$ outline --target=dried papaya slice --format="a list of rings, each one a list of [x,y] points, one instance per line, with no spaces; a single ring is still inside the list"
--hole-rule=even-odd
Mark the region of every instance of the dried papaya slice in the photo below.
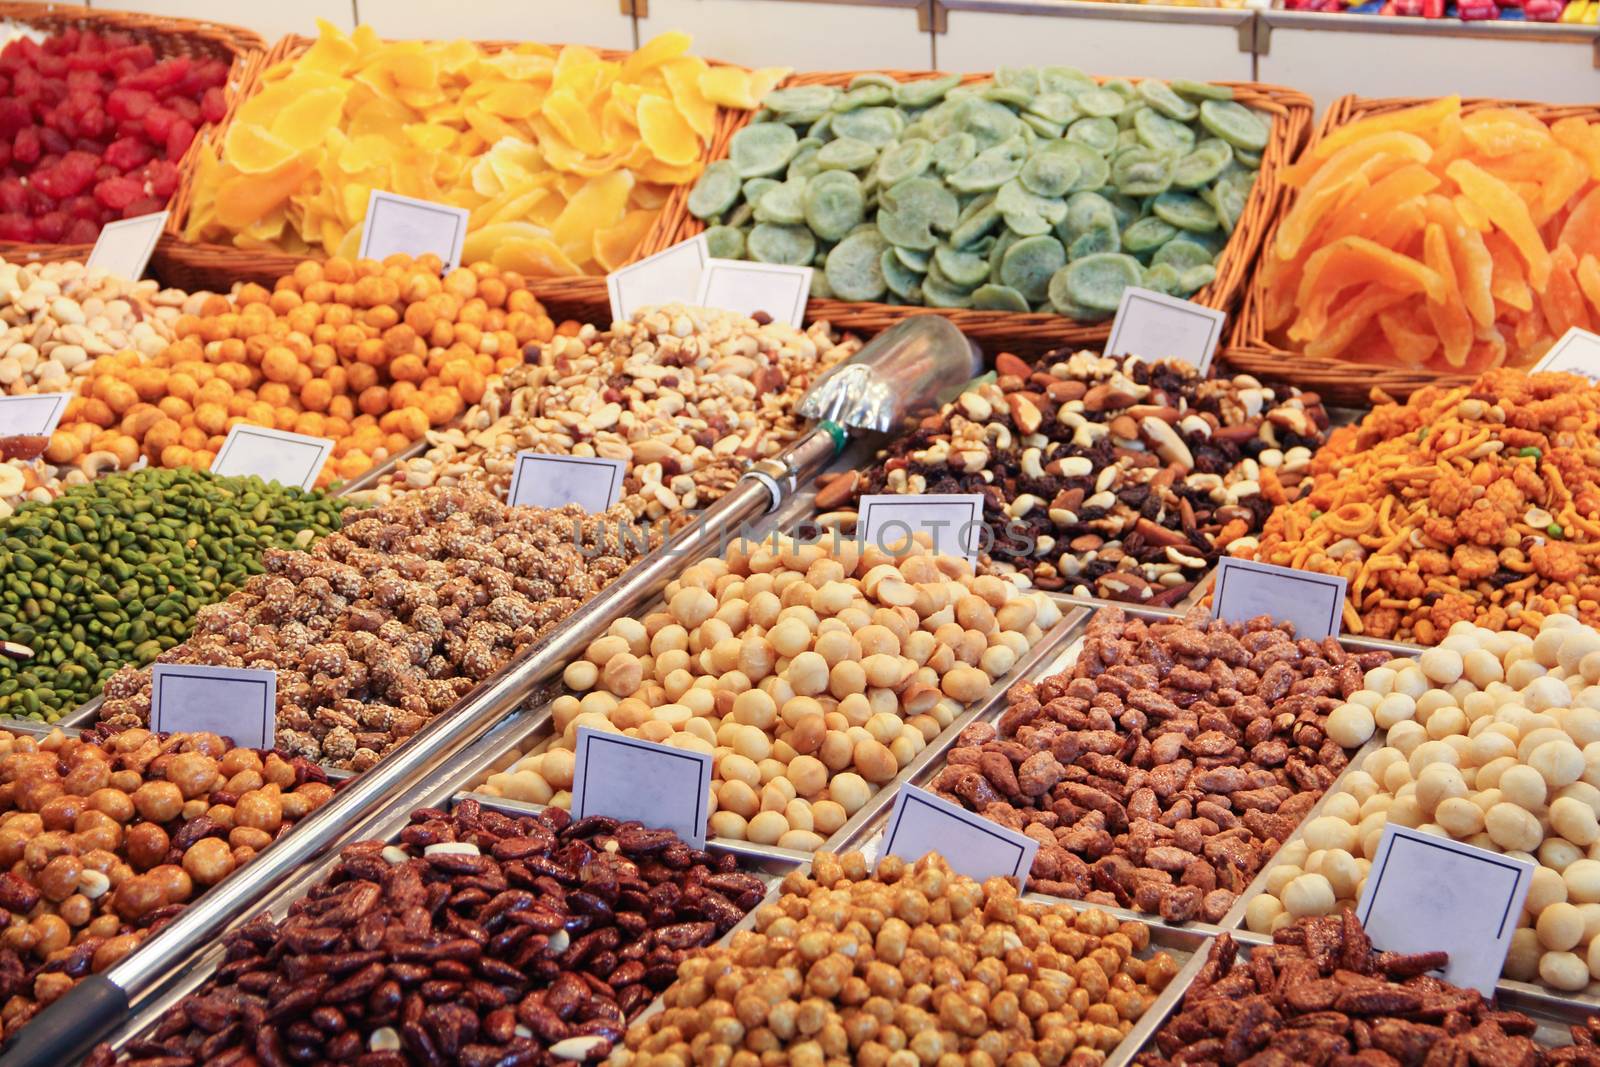
[[[1423,292],[1431,301],[1443,301],[1445,294],[1444,281],[1436,271],[1419,261],[1360,237],[1344,237],[1319,249],[1307,262],[1296,303],[1302,311],[1289,333],[1293,340],[1308,341],[1318,336],[1327,326],[1330,306],[1344,290],[1352,286],[1376,283],[1401,294]]]
[[[1484,244],[1490,253],[1494,269],[1490,290],[1496,301],[1502,303],[1519,312],[1529,312],[1533,306],[1532,292],[1527,284],[1522,264],[1514,247],[1506,236],[1497,231],[1483,235]]]
[[[1431,323],[1424,318],[1419,322],[1413,309],[1395,307],[1379,312],[1377,317],[1381,331],[1388,343],[1395,361],[1405,366],[1417,368],[1424,367],[1440,347],[1440,341]]]
[[[593,243],[593,261],[607,272],[612,272],[627,264],[659,215],[655,210],[633,210],[626,213],[621,222],[614,226],[595,229]]]
[[[1494,263],[1480,233],[1463,220],[1450,199],[1432,194],[1424,200],[1424,212],[1429,222],[1439,225],[1448,242],[1455,280],[1467,310],[1480,329],[1491,326],[1495,317],[1493,290]]]
[[[1340,306],[1330,323],[1305,344],[1305,353],[1313,358],[1340,359],[1369,329],[1376,330],[1381,327],[1376,317],[1380,312],[1396,306],[1407,299],[1408,294],[1390,289],[1381,285],[1370,285]]]
[[[1439,186],[1443,180],[1420,164],[1410,164],[1401,167],[1370,185],[1367,189],[1331,214],[1326,227],[1325,239],[1334,239],[1348,235],[1357,235],[1372,238],[1388,247],[1396,247],[1399,241],[1376,238],[1397,210],[1410,205]]]
[[[1552,265],[1548,282],[1537,294],[1540,307],[1554,337],[1561,337],[1571,328],[1590,329],[1590,319],[1583,294],[1576,277],[1577,259],[1570,247],[1562,245],[1551,254]]]
[[[1594,186],[1574,205],[1560,229],[1556,243],[1569,246],[1580,256],[1591,253],[1600,254],[1600,186]]]
[[[1555,121],[1550,128],[1552,135],[1558,143],[1577,155],[1584,163],[1592,180],[1600,181],[1600,124],[1591,123],[1580,117],[1572,116]]]
[[[1463,302],[1457,282],[1446,235],[1442,226],[1435,221],[1425,228],[1423,260],[1442,280],[1444,292],[1441,300],[1429,299],[1425,306],[1425,312],[1440,337],[1446,362],[1457,369],[1464,364],[1474,339],[1474,332],[1472,320]]]
[[[1514,108],[1490,108],[1474,112],[1462,117],[1462,130],[1465,137],[1481,154],[1493,158],[1540,152],[1554,145],[1550,130],[1535,118],[1531,123],[1524,120],[1533,118]]]
[[[1280,224],[1274,244],[1274,253],[1282,259],[1293,259],[1327,211],[1335,205],[1348,188],[1348,183],[1359,177],[1371,182],[1408,163],[1427,163],[1433,151],[1425,140],[1410,133],[1397,131],[1377,135],[1352,144],[1328,159],[1308,176],[1294,206]]]
[[[1592,316],[1596,321],[1600,321],[1600,258],[1593,254],[1585,254],[1580,260],[1576,274],[1576,279],[1581,290],[1590,305]]]
[[[1425,134],[1435,129],[1449,117],[1460,113],[1461,101],[1460,96],[1448,96],[1417,106],[1386,112],[1356,121],[1335,130],[1312,146],[1303,162],[1289,168],[1287,180],[1292,185],[1299,185],[1315,169],[1314,162],[1328,159],[1344,148],[1383,134],[1394,132]]]
[[[1526,203],[1503,182],[1466,159],[1458,159],[1449,165],[1447,172],[1468,199],[1479,206],[1490,219],[1512,242],[1528,266],[1528,278],[1535,288],[1541,288],[1548,279],[1551,267],[1549,251],[1542,242]]]

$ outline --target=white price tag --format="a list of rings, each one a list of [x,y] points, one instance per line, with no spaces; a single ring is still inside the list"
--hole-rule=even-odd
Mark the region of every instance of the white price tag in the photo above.
[[[627,821],[636,820],[651,828],[670,829],[696,849],[704,849],[706,841],[712,761],[710,755],[584,727],[578,728],[571,811],[575,820],[595,813]]]
[[[602,512],[614,505],[620,497],[627,465],[624,461],[594,457],[560,456],[524,451],[518,453],[507,501],[509,505],[556,508],[575,502],[591,513]]]
[[[720,309],[749,316],[763,311],[773,319],[797,328],[802,326],[814,268],[711,258],[705,265],[695,303],[703,307]]]
[[[709,257],[706,238],[701,234],[606,276],[613,322],[626,322],[641,308],[675,303],[692,305],[700,293],[701,277]]]
[[[979,551],[984,548],[983,497],[979,494],[877,494],[862,496],[858,506],[857,535],[862,542],[889,550],[915,532],[926,532],[931,535],[936,553],[962,557],[975,567]]]
[[[1378,949],[1405,954],[1446,951],[1450,957],[1442,975],[1446,981],[1493,995],[1530,887],[1535,863],[1390,823],[1386,824],[1355,914]]]
[[[231,738],[239,746],[268,749],[274,745],[276,702],[276,671],[264,669],[228,668],[156,662],[151,669],[151,729],[156,732],[212,732]]]
[[[1212,616],[1228,622],[1239,623],[1260,615],[1294,624],[1296,636],[1318,640],[1341,633],[1347,582],[1343,577],[1299,570],[1225,556],[1218,563],[1213,591]]]
[[[392,254],[399,253],[414,257],[432,253],[442,259],[446,272],[458,267],[471,213],[466,209],[373,189],[370,195],[358,255],[362,258],[383,259]]]
[[[86,262],[87,269],[104,269],[111,275],[135,282],[142,277],[166,223],[169,212],[161,212],[112,222],[104,225]]]
[[[1024,834],[1015,832],[918,787],[906,785],[898,791],[879,856],[893,854],[911,863],[934,851],[944,857],[954,871],[980,881],[993,876],[1011,877],[1024,887],[1040,842]]]
[[[1533,371],[1560,371],[1582,375],[1592,380],[1600,379],[1600,337],[1574,325],[1546,353],[1533,367]]]
[[[1136,287],[1125,288],[1104,353],[1108,356],[1135,355],[1148,362],[1164,359],[1177,359],[1194,365],[1202,376],[1206,375],[1221,337],[1226,314],[1176,297]]]
[[[222,476],[258,476],[265,480],[309,490],[314,484],[335,444],[332,440],[242,423],[230,430],[210,469],[212,473]]]
[[[0,438],[16,436],[48,436],[53,433],[73,395],[69,393],[47,393],[22,396],[0,396]]]

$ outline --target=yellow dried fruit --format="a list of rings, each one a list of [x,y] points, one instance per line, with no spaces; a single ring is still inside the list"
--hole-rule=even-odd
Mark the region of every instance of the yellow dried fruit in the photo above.
[[[713,67],[688,53],[688,35],[665,33],[618,62],[584,46],[519,45],[493,52],[471,42],[383,41],[366,25],[348,35],[321,21],[319,38],[305,53],[265,70],[260,89],[240,107],[220,149],[201,147],[187,238],[296,253],[347,254],[357,247],[371,189],[382,189],[468,208],[471,225],[463,260],[487,260],[526,273],[564,276],[603,273],[625,264],[650,230],[672,188],[697,179],[715,127],[717,106],[752,108],[788,71]]]

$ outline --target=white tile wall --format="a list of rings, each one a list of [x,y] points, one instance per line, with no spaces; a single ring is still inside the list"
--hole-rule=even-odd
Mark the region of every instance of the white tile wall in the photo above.
[[[270,44],[278,38],[291,33],[315,35],[315,19],[323,18],[348,31],[355,26],[354,0],[88,0],[91,7],[146,12],[177,17],[204,19],[246,27],[257,32]]]
[[[648,17],[638,21],[640,42],[669,29],[681,29],[694,35],[694,51],[700,55],[750,66],[789,66],[799,70],[928,69],[932,64],[931,35],[919,31],[914,9],[804,2],[800,0],[648,0]],[[611,3],[615,0],[579,0],[590,3]]]
[[[619,0],[354,0],[360,20],[370,24],[383,36],[395,38],[463,37],[475,40],[533,40],[556,43],[582,43],[606,48],[627,49],[634,47],[632,18],[622,13]]]

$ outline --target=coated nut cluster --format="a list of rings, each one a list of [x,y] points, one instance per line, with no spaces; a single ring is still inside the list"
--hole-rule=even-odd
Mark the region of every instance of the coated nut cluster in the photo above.
[[[642,311],[631,321],[603,330],[586,324],[573,336],[559,336],[524,349],[525,364],[506,373],[456,425],[429,431],[430,452],[403,464],[389,483],[374,492],[378,500],[405,489],[436,485],[467,486],[505,497],[519,451],[616,459],[629,464],[621,500],[634,515],[655,519],[706,506],[731,487],[749,461],[777,454],[800,435],[805,423],[794,413],[800,399],[821,374],[859,349],[859,340],[836,337],[824,321],[804,329],[712,309],[671,305]]]
[[[1351,909],[1358,900],[1385,825],[1390,821],[1538,863],[1505,967],[1505,975],[1570,992],[1584,990],[1600,979],[1600,768],[1600,633],[1565,614],[1546,616],[1535,638],[1515,631],[1494,632],[1459,621],[1436,649],[1367,672],[1363,686],[1328,716],[1329,733],[1358,744],[1378,729],[1386,730],[1385,745],[1366,756],[1269,871],[1267,891],[1248,903],[1246,921],[1255,932],[1272,931],[1298,918]]]
[[[666,1009],[627,1032],[626,1051],[612,1061],[642,1067],[711,1062],[743,1067],[782,1062],[798,1067],[967,1067],[1089,1065],[1101,1063],[1178,971],[1176,962],[1164,952],[1145,958],[1150,928],[1138,922],[1120,922],[1105,912],[1023,902],[1012,882],[996,877],[981,883],[952,873],[943,858],[933,854],[909,866],[897,857],[885,856],[873,874],[862,854],[818,854],[809,874],[791,873],[782,884],[783,896],[758,908],[754,928],[685,961],[664,998]]]
[[[174,336],[174,324],[182,313],[195,313],[207,295],[160,288],[155,281],[128,282],[75,261],[19,264],[0,260],[0,393],[8,395],[69,391],[97,357],[132,348],[144,356],[155,356]]]
[[[1006,353],[996,358],[997,379],[981,382],[891,445],[871,470],[839,474],[819,491],[818,507],[840,508],[869,493],[981,493],[995,538],[985,558],[987,570],[1044,589],[1062,589],[1128,602],[1159,603],[1178,601],[1229,549],[1252,541],[1275,506],[1296,499],[1309,487],[1311,453],[1324,440],[1329,420],[1316,394],[1266,387],[1250,376],[1206,379],[1184,362],[1105,357],[1084,351],[1051,353],[1036,368]]]
[[[1597,1064],[1600,1058],[1580,1048],[1550,1054],[1533,1041],[1537,1021],[1521,1012],[1498,1010],[1476,990],[1457,987],[1426,974],[1449,961],[1444,951],[1409,955],[1376,951],[1353,915],[1305,920],[1277,931],[1273,944],[1242,949],[1229,933],[1218,936],[1179,1009],[1135,1062],[1143,1067],[1249,1062],[1260,1067],[1291,1067],[1296,1064],[1336,1064],[1420,1067],[1424,1064],[1484,1064],[1542,1067],[1546,1064]]]
[[[157,735],[136,728],[96,742],[55,733],[40,739],[0,731],[0,901],[8,925],[0,934],[0,1019],[7,1037],[83,977],[113,965],[200,892],[251,859],[288,826],[327,801],[333,792],[319,768],[269,752],[229,746],[213,733]]]
[[[665,608],[641,620],[619,620],[566,669],[563,680],[573,692],[554,701],[554,723],[560,734],[550,747],[487,779],[486,792],[542,803],[570,804],[577,730],[587,725],[713,756],[712,835],[813,852],[950,724],[963,707],[981,698],[1061,616],[1054,602],[994,577],[974,577],[964,560],[933,554],[920,543],[899,558],[843,538],[807,544],[783,537],[755,544],[735,543],[725,557],[694,564],[667,587]]]
[[[169,1012],[149,1035],[128,1045],[123,1063],[168,1067],[221,1063],[360,1062],[364,1067],[546,1065],[604,1059],[634,1016],[672,981],[683,959],[729,930],[765,893],[761,879],[737,870],[733,858],[693,850],[669,832],[595,816],[572,823],[564,811],[512,817],[464,800],[451,812],[419,808],[397,843],[363,842],[347,847],[329,878],[292,906],[282,924],[263,917],[227,937],[227,959],[208,982]],[[87,1063],[108,1067],[116,1058],[103,1046]]]
[[[929,789],[1039,841],[1029,886],[1037,891],[1159,914],[1168,922],[1220,919],[1348,761],[1343,748],[1329,733],[1329,713],[1362,685],[1364,660],[1329,640],[1294,639],[1292,629],[1261,617],[1241,625],[1208,619],[1198,607],[1180,622],[1144,622],[1107,608],[1091,619],[1079,657],[1070,669],[1036,684],[1016,684],[997,726],[982,722],[966,727]]]
[[[644,549],[633,539],[611,536],[626,517],[619,511],[589,517],[575,506],[560,510],[514,508],[481,493],[442,488],[411,494],[379,508],[349,510],[343,527],[304,552],[270,550],[263,555],[265,571],[223,602],[200,611],[191,638],[162,654],[159,661],[277,669],[277,743],[287,751],[342,768],[363,770],[555,626],[639,558]],[[143,725],[149,718],[150,671],[124,668],[107,682],[100,718],[115,727]]]

